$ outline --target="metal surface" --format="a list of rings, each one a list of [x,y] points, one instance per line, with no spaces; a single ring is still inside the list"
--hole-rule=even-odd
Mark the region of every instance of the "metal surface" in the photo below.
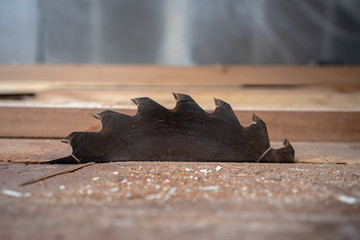
[[[98,132],[73,132],[62,141],[70,143],[74,152],[68,157],[53,160],[51,163],[70,163],[107,162],[136,160],[147,161],[218,161],[241,162],[278,162],[290,163],[294,162],[294,149],[285,138],[282,149],[271,149],[265,122],[253,114],[253,123],[247,127],[241,126],[231,106],[219,99],[215,99],[216,110],[212,113],[206,113],[189,95],[174,93],[176,104],[175,109],[169,110],[147,97],[131,99],[139,107],[136,116],[131,116],[107,110],[94,116],[102,121],[102,129]]]

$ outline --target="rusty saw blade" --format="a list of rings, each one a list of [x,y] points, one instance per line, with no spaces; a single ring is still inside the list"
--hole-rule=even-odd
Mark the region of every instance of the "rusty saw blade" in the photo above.
[[[241,125],[230,105],[219,99],[215,99],[216,109],[211,113],[205,112],[189,95],[173,93],[176,100],[176,105],[174,109],[168,109],[147,97],[131,99],[138,107],[137,115],[131,116],[108,110],[94,115],[94,117],[101,120],[102,128],[99,132],[73,132],[62,141],[71,144],[73,151],[71,155],[63,158],[51,160],[47,163],[81,163],[94,162],[101,163],[121,161],[205,161],[228,162],[257,162],[280,163],[293,163],[295,151],[287,139],[283,140],[283,147],[276,149],[271,148],[265,123],[253,113],[253,123],[246,127]]]

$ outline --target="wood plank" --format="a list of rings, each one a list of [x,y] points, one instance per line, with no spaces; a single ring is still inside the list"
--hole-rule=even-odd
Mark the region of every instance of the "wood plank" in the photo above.
[[[359,182],[360,165],[303,164],[205,163],[191,162],[181,163],[147,162],[123,162],[117,163],[96,164],[67,175],[62,175],[31,185],[19,186],[19,184],[31,178],[61,170],[70,166],[58,165],[33,165],[0,163],[0,219],[2,239],[84,239],[88,240],[109,239],[144,239],[185,239],[190,240],[205,239],[209,240],[226,239],[256,239],[276,240],[287,239],[297,240],[310,239],[359,239],[360,211]],[[223,167],[220,171],[216,171],[217,166]]]
[[[267,240],[290,239],[359,239],[360,211],[359,164],[290,164],[191,162],[122,162],[116,163],[95,164],[73,173],[57,176],[38,183],[25,186],[18,186],[26,180],[63,170],[70,167],[62,164],[48,165],[35,165],[0,163],[0,219],[2,239],[87,239],[116,239],[120,237],[124,239],[238,239],[240,235],[248,239],[263,239],[265,235]],[[37,146],[32,138],[26,148],[30,151]],[[47,151],[49,144],[38,146],[40,150]],[[345,147],[341,154],[348,152]],[[0,140],[0,153],[3,144]]]
[[[104,87],[114,86],[118,87],[125,86],[231,86],[235,87],[242,86],[315,86],[330,86],[343,88],[354,87],[359,87],[360,66],[333,66],[321,67],[299,66],[244,66],[230,65],[185,67],[181,66],[118,65],[23,65],[19,66],[7,65],[0,65],[0,89],[4,92],[16,89],[24,91],[38,91],[46,89],[58,89],[82,87],[82,88],[99,86]]]
[[[347,142],[360,141],[360,111],[297,111],[275,110],[247,110],[235,109],[236,114],[241,123],[245,126],[251,123],[250,119],[253,112],[262,118],[267,124],[269,135],[271,140],[280,141],[285,137],[292,141],[338,141]],[[96,131],[100,129],[100,122],[90,116],[105,109],[98,108],[66,108],[2,107],[0,109],[0,137],[9,137],[18,138],[22,137],[33,138],[62,138],[74,131]],[[132,115],[137,114],[135,109],[116,109],[113,110]]]
[[[230,87],[175,87],[169,88],[135,87],[130,88],[99,90],[54,90],[39,92],[34,97],[26,98],[28,102],[46,102],[63,104],[64,103],[84,103],[84,105],[92,103],[97,103],[107,105],[120,105],[128,108],[135,107],[130,99],[137,97],[148,97],[168,108],[174,108],[175,102],[171,92],[176,92],[188,94],[201,106],[208,109],[214,108],[213,98],[215,97],[231,104],[233,108],[253,107],[272,108],[277,107],[299,109],[314,109],[318,108],[335,109],[360,109],[360,91],[342,93],[326,88],[292,88],[288,89],[276,88],[270,89],[266,88],[252,89],[245,89]]]
[[[62,157],[71,154],[71,147],[67,144],[62,144],[59,140],[49,139],[16,139],[0,138],[0,161],[9,161],[14,162],[26,160],[31,161],[40,161],[49,160]],[[337,164],[360,164],[360,142],[351,143],[335,142],[331,143],[327,142],[318,142],[315,144],[311,142],[291,142],[296,152],[295,157],[296,163],[313,163],[330,164],[328,163]],[[280,147],[282,143],[278,142],[272,142],[272,147]]]

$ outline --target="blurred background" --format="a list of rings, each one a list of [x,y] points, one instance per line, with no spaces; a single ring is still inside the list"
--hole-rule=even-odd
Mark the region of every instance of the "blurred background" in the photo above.
[[[205,0],[95,0],[0,0],[0,63],[98,63],[187,65],[185,66],[208,64],[360,64],[360,0],[352,0]]]

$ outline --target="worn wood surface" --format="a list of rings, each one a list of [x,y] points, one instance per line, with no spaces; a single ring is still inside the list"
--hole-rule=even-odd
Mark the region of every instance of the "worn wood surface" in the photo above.
[[[360,235],[359,205],[360,201],[359,183],[360,149],[359,138],[360,67],[250,66],[211,66],[189,67],[137,66],[59,66],[17,66],[1,65],[0,70],[0,114],[0,162],[0,215],[0,239],[89,239],[154,239],[237,239],[241,236],[246,239],[314,239],[358,239]],[[212,96],[231,103],[243,125],[250,124],[252,111],[258,114],[267,124],[271,140],[280,140],[287,136],[296,150],[295,164],[203,163],[124,162],[93,165],[70,174],[61,175],[22,187],[18,185],[30,179],[63,170],[68,166],[58,165],[28,165],[16,163],[26,161],[43,161],[71,154],[71,147],[51,138],[62,138],[72,131],[97,131],[101,124],[90,116],[107,107],[131,115],[136,113],[136,107],[130,104],[129,98],[149,96],[170,109],[175,105],[170,92],[179,92],[191,94],[205,110],[213,110]],[[280,147],[282,143],[272,141],[272,147]],[[16,98],[20,100],[10,101],[6,98]]]
[[[153,240],[164,239],[255,239],[283,240],[294,239],[360,239],[360,200],[359,177],[360,165],[334,164],[271,164],[237,163],[199,163],[127,162],[95,164],[71,173],[54,177],[34,184],[19,186],[23,181],[62,170],[68,167],[63,165],[31,165],[7,163],[0,163],[0,239],[7,239],[147,239]]]

